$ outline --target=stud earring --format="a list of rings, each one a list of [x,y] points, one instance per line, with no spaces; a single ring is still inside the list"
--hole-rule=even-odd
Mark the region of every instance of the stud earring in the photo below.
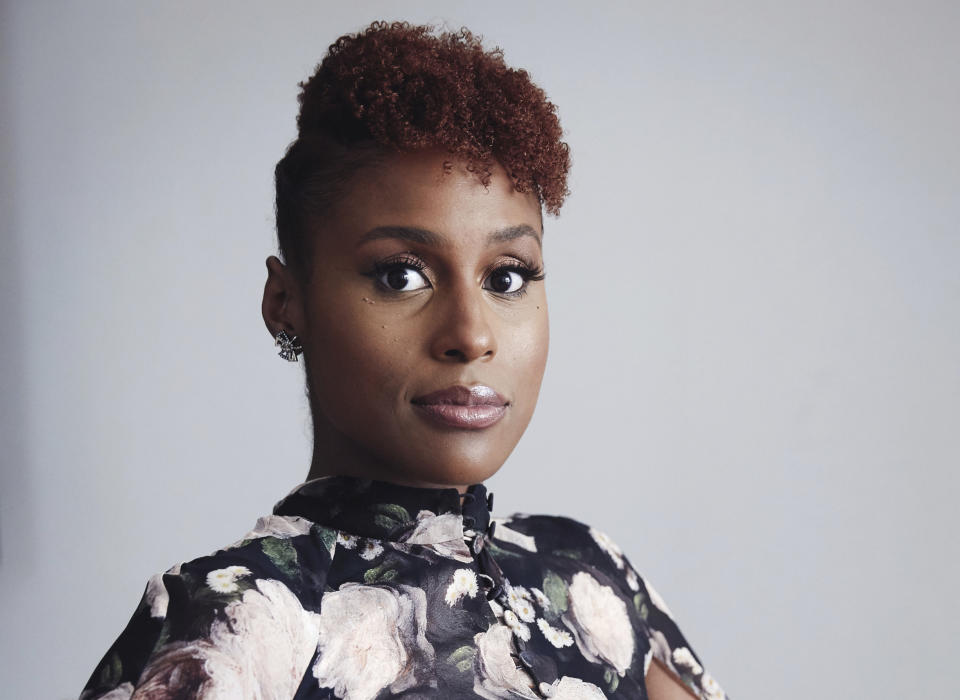
[[[278,333],[275,340],[275,345],[280,347],[279,356],[291,362],[297,362],[297,356],[302,353],[303,349],[296,335],[291,338],[282,328]]]

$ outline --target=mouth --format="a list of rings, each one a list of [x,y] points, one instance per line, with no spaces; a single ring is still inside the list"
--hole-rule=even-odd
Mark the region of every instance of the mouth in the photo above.
[[[506,399],[489,386],[481,385],[470,387],[457,385],[413,398],[411,402],[420,414],[434,422],[443,426],[461,429],[480,429],[488,427],[499,421],[504,414],[509,403]]]

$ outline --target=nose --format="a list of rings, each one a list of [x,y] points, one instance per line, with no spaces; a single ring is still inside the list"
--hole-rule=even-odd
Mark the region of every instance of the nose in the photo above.
[[[492,312],[480,288],[463,288],[455,290],[450,289],[439,305],[436,320],[436,329],[431,345],[431,353],[435,359],[443,361],[469,362],[480,359],[490,360],[494,357],[497,351],[494,329],[489,316]]]

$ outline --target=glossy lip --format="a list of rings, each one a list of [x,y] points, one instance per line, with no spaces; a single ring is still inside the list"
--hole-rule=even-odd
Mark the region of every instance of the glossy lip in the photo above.
[[[412,403],[420,414],[441,425],[462,429],[480,429],[488,427],[500,420],[506,411],[507,400],[488,385],[477,385],[470,387],[456,385],[414,398]]]

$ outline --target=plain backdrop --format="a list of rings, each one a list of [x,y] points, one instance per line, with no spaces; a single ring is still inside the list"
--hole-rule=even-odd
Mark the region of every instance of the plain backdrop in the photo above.
[[[559,217],[545,219],[552,342],[539,408],[522,442],[488,486],[496,495],[496,513],[537,512],[574,516],[608,532],[668,601],[694,650],[734,699],[946,697],[957,684],[958,622],[957,473],[960,461],[960,5],[945,2],[446,2],[390,2],[4,2],[0,18],[0,171],[2,175],[2,411],[0,509],[0,693],[6,698],[73,698],[132,614],[149,575],[231,543],[306,475],[311,447],[302,368],[280,360],[259,314],[266,257],[274,252],[272,171],[294,134],[297,90],[335,38],[380,18],[464,24],[529,72],[557,105],[573,153],[572,194]]]

